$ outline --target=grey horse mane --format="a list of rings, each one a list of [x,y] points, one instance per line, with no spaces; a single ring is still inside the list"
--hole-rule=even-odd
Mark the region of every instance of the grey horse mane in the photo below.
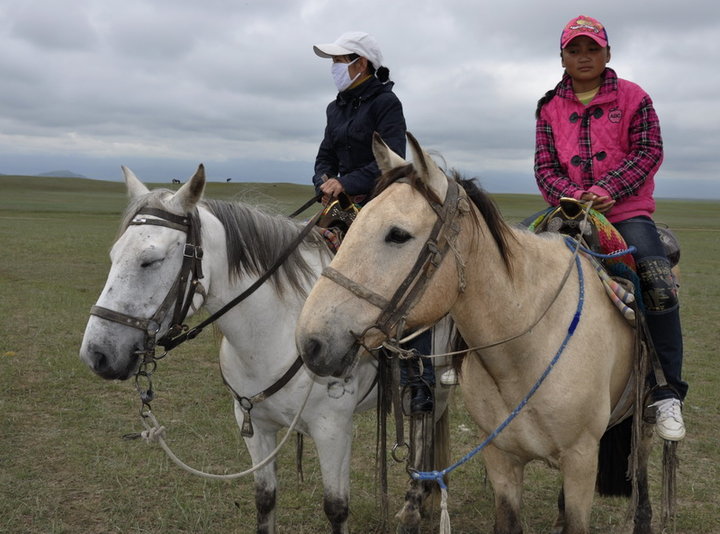
[[[226,234],[226,246],[228,262],[228,275],[235,280],[248,275],[259,276],[266,272],[279,256],[283,254],[302,229],[303,225],[283,216],[272,215],[260,209],[244,203],[210,199],[201,200],[198,205],[204,207],[221,222]],[[314,281],[317,275],[303,257],[298,246],[269,280],[280,296],[288,287],[294,291],[304,295],[306,284]],[[135,199],[131,200],[123,216],[118,237],[123,233],[136,213],[144,207],[165,208],[165,202],[172,194],[170,190],[159,189]],[[316,248],[319,254],[331,259],[331,254],[322,237],[316,232],[310,232],[304,241],[304,245]]]

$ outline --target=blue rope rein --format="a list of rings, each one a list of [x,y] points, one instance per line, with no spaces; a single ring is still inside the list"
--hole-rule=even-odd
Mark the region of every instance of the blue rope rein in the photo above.
[[[411,477],[416,480],[435,480],[442,489],[448,490],[443,478],[457,468],[470,460],[496,438],[512,421],[516,417],[539,388],[556,364],[564,351],[578,324],[582,313],[584,302],[584,277],[579,257],[575,255],[575,262],[578,273],[579,287],[579,295],[577,307],[562,344],[542,374],[526,395],[502,423],[480,444],[452,465],[440,471],[411,471]],[[569,248],[574,251],[578,245],[576,241],[566,242]]]
[[[628,248],[607,254],[598,253],[579,245],[577,241],[571,237],[567,236],[565,238],[565,242],[567,246],[574,250],[577,247],[581,251],[588,255],[602,259],[612,259],[636,252],[637,248],[633,245],[628,246]]]

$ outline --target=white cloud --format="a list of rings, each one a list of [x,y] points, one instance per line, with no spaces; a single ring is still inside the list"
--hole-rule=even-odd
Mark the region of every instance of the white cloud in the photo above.
[[[560,79],[559,36],[563,23],[587,7],[530,2],[488,3],[471,0],[365,0],[266,0],[262,2],[171,0],[109,2],[104,0],[6,0],[0,7],[0,103],[0,173],[28,173],[54,170],[35,166],[53,163],[96,178],[117,179],[119,165],[138,160],[155,176],[178,175],[177,168],[205,161],[212,176],[214,167],[234,178],[309,181],[315,154],[324,128],[324,108],[334,95],[328,62],[313,55],[311,44],[330,41],[345,30],[358,29],[373,33],[381,45],[410,127],[426,147],[442,152],[448,164],[495,185],[535,192],[532,171],[535,102]],[[712,1],[654,2],[651,9],[642,3],[608,0],[587,10],[607,25],[613,54],[612,65],[621,76],[640,83],[652,96],[661,119],[666,145],[666,161],[658,177],[665,181],[700,181],[720,198],[713,174],[718,167],[720,135],[714,121],[720,114],[720,106],[713,92],[720,78],[720,6]]]

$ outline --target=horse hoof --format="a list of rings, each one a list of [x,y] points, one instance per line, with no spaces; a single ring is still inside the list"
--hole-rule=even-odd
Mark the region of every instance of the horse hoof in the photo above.
[[[396,534],[419,534],[420,532],[419,528],[417,525],[413,526],[411,526],[399,524],[396,530]]]

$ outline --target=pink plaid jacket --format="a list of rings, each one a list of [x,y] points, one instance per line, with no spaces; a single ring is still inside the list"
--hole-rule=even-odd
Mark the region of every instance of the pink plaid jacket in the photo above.
[[[651,216],[655,208],[653,196],[654,176],[663,160],[663,147],[659,121],[649,96],[639,85],[618,78],[612,69],[607,68],[599,92],[588,106],[582,105],[573,92],[571,78],[566,74],[555,89],[555,95],[541,108],[536,127],[535,176],[542,195],[549,204],[556,205],[562,196],[579,199],[583,192],[588,191],[615,199],[616,203],[606,216],[612,223],[640,215]]]

